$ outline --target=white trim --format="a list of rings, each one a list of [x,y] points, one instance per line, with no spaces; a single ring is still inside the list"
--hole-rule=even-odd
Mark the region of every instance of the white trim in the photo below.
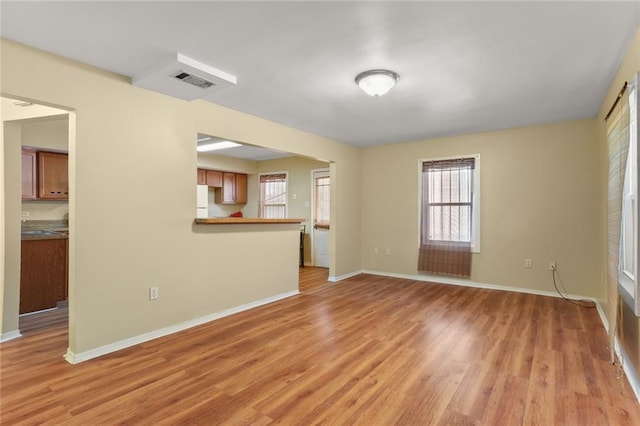
[[[620,344],[617,335],[614,344],[614,349],[618,357],[619,361],[622,365],[624,372],[631,387],[637,399],[640,403],[640,381],[638,376],[634,370],[630,362],[624,362],[629,359],[630,359]]]
[[[20,330],[15,330],[4,333],[3,332],[0,336],[0,343],[3,343],[17,338],[22,337]]]
[[[298,295],[300,291],[296,290],[273,296],[253,302],[235,307],[219,312],[207,315],[160,329],[129,338],[76,354],[69,349],[63,358],[72,365],[139,344],[151,340],[178,332],[222,318],[231,315],[254,308],[293,296]]]
[[[416,235],[418,235],[418,248],[420,245],[421,225],[422,215],[422,204],[423,190],[422,186],[423,176],[423,163],[430,161],[439,161],[466,158],[475,158],[475,163],[473,177],[472,221],[471,253],[481,253],[481,161],[481,157],[478,152],[477,154],[455,155],[455,156],[421,159],[418,160],[418,217],[418,230]]]
[[[455,285],[476,288],[488,289],[521,293],[554,297],[558,298],[562,297],[558,293],[549,291],[525,288],[475,282],[468,280],[445,277],[432,275],[417,275],[390,273],[379,271],[367,270],[363,270],[362,273],[419,281],[430,282],[440,284]],[[596,299],[590,297],[578,295],[566,294],[565,297],[592,301],[597,303]]]
[[[336,282],[347,279],[352,277],[363,273],[362,269],[361,271],[356,271],[338,276],[329,276],[328,279],[329,282]]]
[[[596,308],[602,323],[607,333],[609,332],[609,323],[605,312],[600,303],[596,299]]]

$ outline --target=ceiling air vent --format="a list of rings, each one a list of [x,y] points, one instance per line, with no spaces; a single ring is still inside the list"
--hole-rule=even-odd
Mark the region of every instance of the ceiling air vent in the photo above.
[[[235,85],[237,81],[236,77],[214,67],[183,55],[174,53],[166,56],[165,60],[152,69],[137,75],[132,78],[133,85],[165,94],[186,100],[191,100],[203,98]]]
[[[203,89],[207,89],[215,85],[216,83],[207,80],[198,76],[181,71],[181,72],[174,76],[176,78],[183,81],[183,82],[188,83]]]

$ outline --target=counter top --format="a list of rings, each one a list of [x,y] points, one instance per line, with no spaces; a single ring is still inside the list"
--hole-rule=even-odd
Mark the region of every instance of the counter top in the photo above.
[[[202,225],[217,225],[240,224],[298,224],[306,221],[306,219],[277,219],[234,217],[226,217],[224,218],[197,218],[194,223]]]
[[[65,239],[67,239],[69,234],[68,227],[68,222],[65,220],[36,220],[32,221],[26,221],[22,223],[21,230],[21,240]]]
[[[42,233],[33,233],[29,231],[23,232],[21,234],[21,240],[37,240],[60,239],[68,239],[68,231],[62,230],[57,230],[55,231],[46,231]]]

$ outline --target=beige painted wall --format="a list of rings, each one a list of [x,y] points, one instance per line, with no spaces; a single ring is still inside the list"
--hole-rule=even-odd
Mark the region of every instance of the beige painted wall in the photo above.
[[[279,159],[260,161],[258,163],[258,173],[281,172],[288,172],[288,198],[287,203],[288,213],[288,217],[305,219],[305,264],[311,264],[311,240],[310,236],[311,228],[311,171],[315,169],[329,169],[328,163],[296,156]],[[255,192],[258,193],[258,179],[253,183]]]
[[[263,248],[262,238],[280,239],[277,232],[270,233],[234,228],[239,238],[229,238],[228,232],[198,231],[193,227],[197,157],[194,145],[198,133],[210,134],[315,158],[332,161],[336,186],[335,229],[342,229],[342,234],[333,235],[332,275],[346,274],[360,269],[359,150],[355,148],[203,101],[186,102],[132,86],[128,79],[2,39],[2,94],[74,109],[76,116],[75,141],[70,144],[70,323],[70,349],[79,353],[118,341],[296,288],[298,278],[282,263],[278,263],[283,275],[261,270],[262,264],[248,242],[256,239],[258,248]],[[6,229],[6,251],[15,252],[20,244],[18,230]],[[147,300],[149,286],[159,286],[161,298],[156,303]],[[297,245],[292,241],[294,250],[282,260],[296,266]],[[6,204],[6,215],[19,214],[19,209]],[[4,309],[17,304],[17,300],[7,300],[5,291]],[[250,282],[253,288],[239,287]],[[204,303],[203,298],[216,300]]]
[[[21,134],[22,128],[19,122],[3,122],[3,154],[5,161],[3,165],[4,188],[3,192],[5,206],[4,215],[5,239],[4,272],[3,276],[4,280],[3,303],[4,308],[2,312],[2,334],[18,331],[20,272],[20,220],[21,198],[21,150],[20,145],[22,138]]]
[[[363,151],[362,182],[362,241],[364,269],[403,274],[416,274],[419,237],[419,198],[418,194],[419,160],[469,154],[481,154],[481,253],[473,255],[471,282],[553,291],[548,261],[556,261],[562,282],[568,293],[593,297],[601,295],[601,235],[595,231],[601,223],[597,145],[593,120],[571,122],[445,138],[367,149]],[[524,268],[526,258],[532,259],[533,268]],[[374,247],[380,248],[378,256],[372,254]],[[392,254],[388,257],[383,249],[390,248]]]

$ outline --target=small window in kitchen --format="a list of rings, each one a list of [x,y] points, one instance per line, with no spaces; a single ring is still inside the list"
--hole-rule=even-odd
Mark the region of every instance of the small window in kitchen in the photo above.
[[[264,218],[287,218],[287,172],[278,172],[276,173],[267,173],[259,175],[259,217]]]

